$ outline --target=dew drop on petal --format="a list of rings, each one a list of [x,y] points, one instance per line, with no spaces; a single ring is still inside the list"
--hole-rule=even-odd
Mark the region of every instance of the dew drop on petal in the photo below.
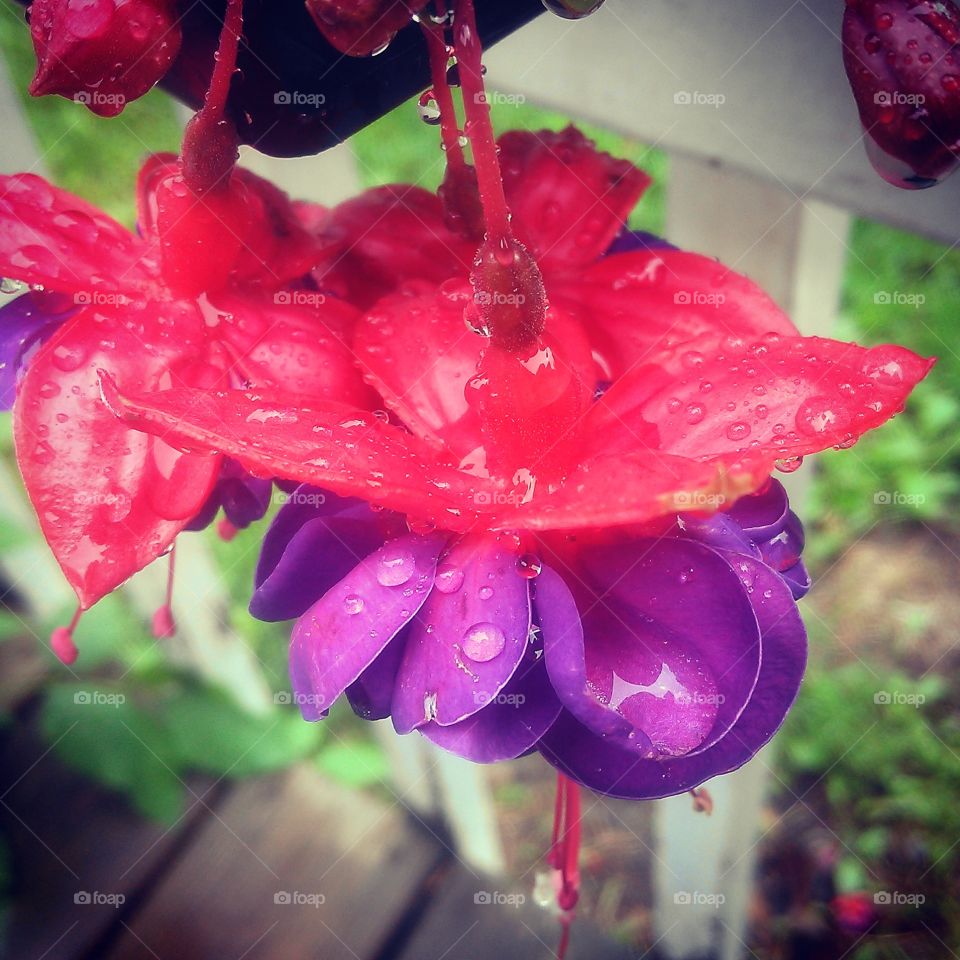
[[[527,579],[535,579],[541,573],[542,567],[542,563],[539,557],[532,553],[524,553],[517,558],[517,569],[521,576]]]
[[[725,433],[728,439],[736,442],[746,439],[749,435],[751,431],[750,425],[743,421],[737,421],[730,424],[726,428]]]
[[[803,462],[803,458],[798,456],[779,459],[774,463],[777,470],[783,473],[792,473],[799,469]]]
[[[363,611],[365,605],[363,600],[360,596],[354,595],[348,595],[343,602],[345,612],[351,616],[357,615]]]
[[[687,405],[685,412],[685,418],[687,423],[693,425],[700,423],[704,418],[706,414],[705,408],[700,403],[691,403]]]
[[[438,591],[445,594],[452,594],[458,591],[462,586],[464,579],[464,572],[461,568],[451,564],[445,564],[438,569],[435,580],[435,586]]]
[[[476,662],[486,662],[492,660],[502,652],[506,644],[506,636],[498,626],[489,622],[480,622],[473,625],[465,632],[462,643],[463,652],[470,659]]]
[[[409,581],[415,573],[415,560],[412,554],[406,550],[385,553],[379,560],[376,575],[377,581],[384,586],[399,586]]]
[[[478,594],[481,600],[488,600],[493,597],[494,592],[492,588],[488,586],[484,586],[479,589]]]

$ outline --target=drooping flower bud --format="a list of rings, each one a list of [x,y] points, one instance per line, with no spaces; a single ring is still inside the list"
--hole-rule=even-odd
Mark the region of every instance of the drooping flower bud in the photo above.
[[[844,63],[866,134],[867,154],[878,173],[888,182],[909,190],[932,186],[951,173],[960,161],[960,8],[951,0],[847,0],[843,24]]]
[[[307,8],[326,40],[340,52],[353,56],[365,56],[379,52],[390,42],[395,34],[407,24],[413,14],[424,6],[424,2],[413,0],[307,0]]]
[[[37,59],[37,70],[30,87],[32,95],[57,94],[85,105],[94,113],[107,117],[119,114],[127,103],[142,96],[165,75],[178,53],[181,41],[181,29],[173,0],[34,0],[30,10],[31,32]]]

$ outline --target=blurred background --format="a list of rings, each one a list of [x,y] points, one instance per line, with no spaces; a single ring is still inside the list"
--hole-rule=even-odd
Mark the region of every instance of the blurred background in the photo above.
[[[960,569],[957,509],[960,502],[960,357],[955,353],[960,250],[858,217],[848,239],[839,318],[830,335],[867,344],[895,341],[940,360],[902,415],[849,450],[822,454],[811,473],[805,507],[808,563],[816,585],[801,606],[811,638],[811,663],[798,703],[764,762],[769,767],[741,955],[763,960],[941,958],[960,950],[960,714],[956,681]],[[144,908],[154,876],[179,855],[204,817],[218,817],[220,791],[267,783],[251,807],[282,825],[317,816],[336,830],[337,812],[310,809],[321,787],[335,805],[370,809],[367,841],[376,848],[393,843],[409,828],[395,821],[385,835],[375,811],[398,800],[396,764],[370,726],[337,708],[323,724],[305,725],[289,701],[285,627],[255,622],[246,612],[262,526],[223,542],[214,529],[185,536],[202,541],[217,607],[199,610],[201,585],[174,595],[178,619],[213,618],[219,638],[206,648],[153,639],[143,598],[152,585],[111,595],[84,617],[76,637],[83,655],[71,670],[50,656],[44,639],[73,613],[70,597],[48,564],[49,583],[22,585],[44,548],[17,482],[8,418],[0,420],[0,573],[0,686],[4,765],[0,818],[0,900],[19,949],[10,956],[173,956],[154,946],[123,948],[115,911]],[[49,177],[131,226],[136,171],[146,152],[177,149],[182,120],[170,98],[156,91],[107,122],[59,98],[21,101]],[[607,803],[590,808],[585,821],[583,915],[634,956],[656,956],[653,830],[647,805]],[[553,777],[535,757],[488,771],[494,825],[504,852],[502,890],[533,900],[535,870],[550,840]],[[413,101],[355,136],[348,145],[363,186],[404,180],[434,189],[441,175],[436,130],[419,122]],[[112,908],[110,924],[81,919],[87,953],[64,948],[68,910],[50,899],[50,873],[69,869],[67,889],[87,894],[80,865],[113,849],[103,838],[119,823],[113,840],[144,851],[126,860],[141,892]],[[634,227],[662,233],[674,163],[665,152],[591,125],[580,124],[602,147],[645,168],[655,179],[630,221]],[[437,894],[436,864],[416,840],[416,905],[393,906],[395,927],[367,956],[431,956],[410,946],[418,910]],[[0,2],[0,45],[15,89],[23,95],[34,65],[21,10]],[[496,126],[561,129],[569,118],[513,100],[493,103]],[[415,829],[447,844],[444,825],[424,814]],[[52,839],[64,833],[80,852],[72,863]],[[342,939],[329,956],[365,956]],[[276,799],[294,783],[305,797]],[[403,847],[395,886],[406,884]],[[45,935],[24,933],[24,916]],[[154,864],[155,846],[172,845]]]

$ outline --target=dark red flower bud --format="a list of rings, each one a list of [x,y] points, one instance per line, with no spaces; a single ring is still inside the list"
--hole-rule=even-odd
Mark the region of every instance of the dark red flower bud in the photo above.
[[[886,181],[909,190],[933,186],[954,170],[960,160],[960,8],[951,0],[848,0],[843,25],[844,62],[865,131],[867,152],[876,170]]]
[[[164,76],[178,53],[181,41],[181,32],[173,0],[35,0],[30,8],[31,32],[37,59],[37,70],[30,87],[32,95],[57,94],[84,104],[93,112],[102,116],[115,116],[122,111],[127,102],[139,98]]]
[[[343,53],[353,56],[364,56],[378,52],[390,42],[395,34],[408,23],[412,15],[425,5],[426,0],[340,0],[307,0],[306,6],[321,32],[330,44]]]

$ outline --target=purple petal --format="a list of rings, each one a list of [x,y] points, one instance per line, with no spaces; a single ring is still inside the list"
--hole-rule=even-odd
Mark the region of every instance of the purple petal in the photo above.
[[[256,618],[267,621],[286,620],[302,615],[314,601],[347,575],[360,561],[401,531],[402,525],[396,515],[371,510],[367,504],[343,498],[304,485],[296,489],[274,519],[265,537],[255,576],[255,589],[250,605],[250,613]]]
[[[384,719],[390,716],[391,707],[396,678],[403,656],[406,641],[407,631],[402,629],[388,644],[376,658],[346,690],[347,696],[353,710],[361,718],[369,721]]]
[[[751,558],[738,558],[746,568],[741,570],[744,586],[748,587],[761,630],[763,654],[760,676],[748,705],[730,731],[710,749],[687,757],[652,759],[641,758],[595,735],[565,711],[540,743],[540,751],[551,764],[584,785],[611,796],[635,799],[650,799],[682,793],[715,776],[736,769],[752,757],[776,732],[794,701],[806,662],[806,635],[789,588],[777,574]]]
[[[62,323],[79,309],[70,299],[58,294],[29,291],[0,307],[0,410],[8,410],[13,406],[18,378],[32,352],[54,333]]]
[[[748,555],[760,559],[760,552],[749,535],[736,520],[727,514],[717,513],[710,516],[683,514],[678,517],[676,531],[677,535],[693,539],[719,550],[731,551]]]
[[[762,560],[773,569],[781,572],[793,567],[799,562],[805,542],[804,532],[799,518],[792,512],[788,512],[776,534],[769,539],[758,542]]]
[[[584,639],[583,654],[588,696],[600,700],[629,722],[632,729],[626,738],[615,732],[611,737],[624,747],[673,757],[707,749],[729,730],[748,701],[760,668],[759,631],[748,598],[726,557],[695,541],[668,538],[660,540],[642,539],[590,548],[580,555],[581,575],[594,587],[594,597],[585,596],[581,604]],[[589,725],[592,721],[567,700],[563,701]],[[611,736],[606,723],[596,731]]]
[[[325,593],[294,625],[290,649],[290,670],[293,688],[305,719],[317,719],[370,665],[392,639],[413,617],[429,595],[434,583],[437,559],[446,539],[440,536],[424,537],[409,535],[384,545],[362,561],[342,580]]]
[[[760,492],[739,498],[726,514],[735,520],[755,541],[769,538],[777,533],[785,519],[789,510],[789,504],[785,488],[778,480],[771,478],[766,487]]]
[[[795,600],[801,599],[810,589],[812,582],[809,574],[802,560],[791,567],[781,572],[781,576],[788,585]]]
[[[534,652],[529,651],[508,683],[494,699],[475,714],[455,724],[444,726],[432,722],[420,727],[420,733],[444,749],[475,762],[490,763],[519,757],[535,745],[555,721],[561,710],[561,705],[552,688],[542,655],[542,649]]]
[[[406,733],[434,719],[440,725],[454,724],[475,713],[497,696],[515,672],[527,647],[531,619],[528,582],[518,571],[513,546],[494,536],[468,536],[455,545],[437,569],[437,586],[411,625],[392,706],[393,723],[399,733]]]
[[[678,249],[671,243],[649,232],[624,230],[616,237],[611,245],[606,251],[606,255],[631,252],[641,250]]]

